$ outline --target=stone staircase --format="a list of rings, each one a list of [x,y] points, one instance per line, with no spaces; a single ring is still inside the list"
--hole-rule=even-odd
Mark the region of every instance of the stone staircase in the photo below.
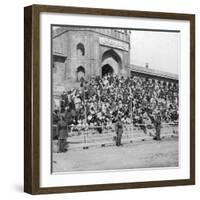
[[[110,129],[106,130],[104,130],[101,134],[99,133],[95,130],[90,130],[79,132],[74,132],[70,133],[68,139],[67,137],[68,146],[68,150],[76,150],[94,148],[106,147],[111,146],[115,146],[115,144],[116,134],[114,130]],[[122,144],[125,145],[129,145],[133,143],[144,142],[150,140],[152,140],[155,135],[155,130],[153,129],[147,129],[147,133],[145,135],[143,130],[136,128],[135,128],[131,130],[129,129],[125,129],[123,134],[122,137]],[[166,128],[168,129],[164,128],[161,131],[161,138],[174,137],[178,137],[178,133],[175,129],[174,127]],[[57,152],[58,148],[58,141],[54,139],[53,144],[53,152]]]

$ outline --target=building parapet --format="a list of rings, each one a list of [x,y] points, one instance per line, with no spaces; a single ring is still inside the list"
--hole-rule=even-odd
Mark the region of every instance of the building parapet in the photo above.
[[[125,42],[130,43],[130,35],[129,30],[125,30],[109,28],[100,28],[86,27],[68,26],[62,26],[64,27],[60,27],[53,30],[53,38],[54,38],[64,33],[64,32],[71,31],[78,31],[76,30],[83,31],[91,31],[108,36],[109,36],[118,40],[124,41]]]
[[[172,73],[166,72],[165,72],[158,70],[153,69],[144,67],[142,66],[134,65],[130,65],[130,70],[134,72],[140,73],[153,76],[164,78],[178,81],[179,77],[178,79],[178,75]]]

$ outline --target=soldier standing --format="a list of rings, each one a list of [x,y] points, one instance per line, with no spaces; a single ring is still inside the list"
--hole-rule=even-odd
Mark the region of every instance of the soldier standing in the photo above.
[[[149,115],[149,117],[154,125],[156,132],[156,136],[152,139],[157,140],[161,140],[160,136],[161,124],[161,116],[160,112],[154,112],[154,115]]]
[[[123,125],[120,117],[118,117],[118,119],[115,125],[115,129],[117,137],[116,138],[116,146],[118,146],[122,145],[121,142],[121,140],[123,132]]]
[[[68,126],[66,122],[65,123],[64,118],[65,117],[61,116],[61,120],[58,123],[58,131],[59,133],[58,138],[59,152],[65,152],[67,149],[67,142],[68,130]]]
[[[156,131],[156,136],[153,138],[156,140],[161,140],[160,136],[161,124],[161,116],[160,112],[157,112],[155,118],[155,122],[154,123]]]

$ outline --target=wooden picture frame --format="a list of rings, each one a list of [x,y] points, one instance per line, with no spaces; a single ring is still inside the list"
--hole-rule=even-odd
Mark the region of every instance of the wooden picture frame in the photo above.
[[[33,5],[31,6],[25,7],[24,12],[24,191],[31,194],[40,194],[59,193],[91,191],[108,190],[120,189],[143,188],[168,186],[187,185],[191,185],[195,184],[195,16],[191,14],[166,13],[156,12],[119,10],[104,9],[90,8],[68,7],[59,6],[41,5]],[[168,180],[136,182],[113,183],[107,184],[78,185],[74,186],[71,185],[59,187],[41,187],[40,183],[40,111],[41,107],[40,102],[40,44],[40,14],[44,12],[46,13],[75,14],[95,16],[129,17],[158,19],[186,21],[190,23],[190,52],[190,117],[190,151],[189,153],[190,157],[189,164],[190,162],[190,173],[188,179]]]

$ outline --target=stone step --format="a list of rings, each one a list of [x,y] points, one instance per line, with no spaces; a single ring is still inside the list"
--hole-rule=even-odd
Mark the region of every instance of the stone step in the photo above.
[[[78,150],[83,149],[104,147],[111,146],[115,146],[115,141],[113,137],[105,137],[103,136],[99,139],[95,138],[95,140],[90,140],[90,139],[86,137],[85,139],[83,138],[80,139],[82,140],[74,140],[74,138],[68,138],[68,145],[67,149],[70,150]],[[131,136],[133,137],[129,137],[123,136],[122,139],[122,144],[125,145],[126,145],[137,142],[144,142],[152,139],[155,135],[153,133],[152,135],[146,134],[138,134],[137,137]],[[59,141],[55,140],[53,142],[53,152],[56,153],[58,152],[58,142]],[[173,133],[169,133],[167,134],[161,135],[161,138],[174,137],[178,137],[178,135]]]

